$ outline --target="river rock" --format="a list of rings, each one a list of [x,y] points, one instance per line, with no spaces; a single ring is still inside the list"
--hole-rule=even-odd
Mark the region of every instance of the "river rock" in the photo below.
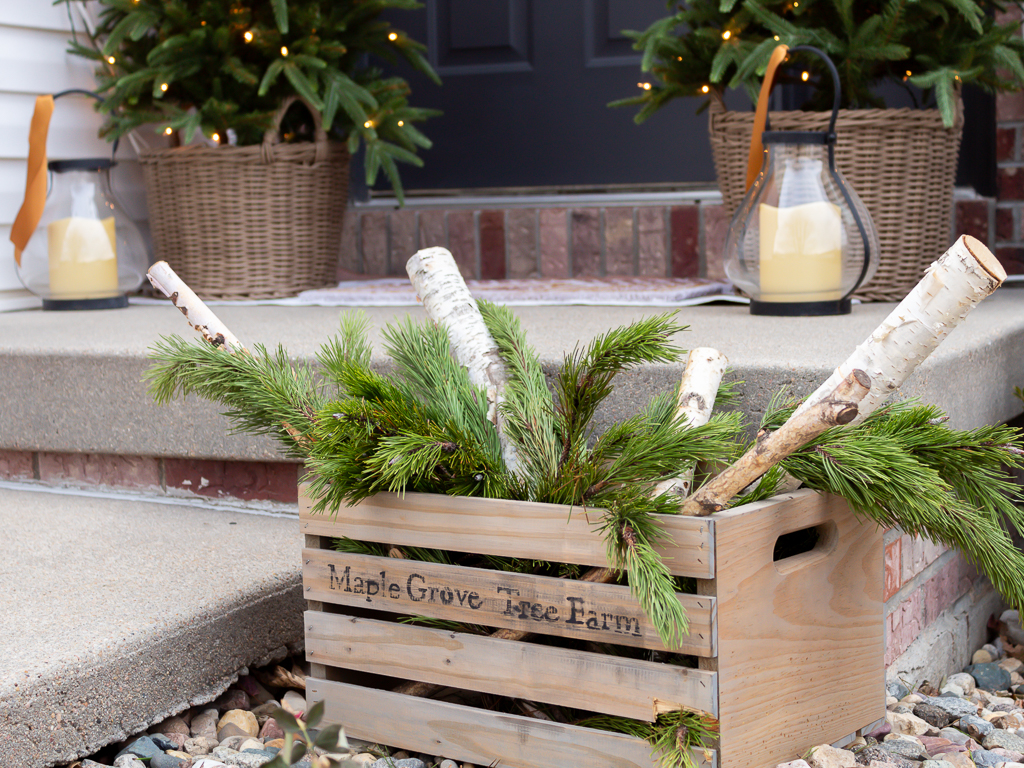
[[[956,768],[975,768],[975,765],[969,753],[965,751],[966,752],[952,753],[948,753],[943,755],[942,759],[952,764]]]
[[[194,762],[191,768],[229,768],[226,763],[216,759],[208,758],[202,758],[195,762]]]
[[[844,749],[840,749],[827,745],[812,747],[808,762],[811,768],[852,768],[857,765],[854,753]]]
[[[252,674],[238,678],[237,686],[249,696],[252,705],[259,705],[275,699],[274,697]]]
[[[155,733],[167,735],[177,733],[186,736],[190,736],[190,729],[188,724],[181,717],[176,715],[168,718],[157,725],[149,729],[151,734]]]
[[[959,745],[963,745],[969,740],[969,736],[956,728],[948,727],[940,730],[939,735],[941,737],[947,739],[954,744]]]
[[[190,732],[193,737],[203,737],[217,741],[217,725],[219,714],[217,710],[213,708],[207,708],[197,715],[193,717],[190,727]]]
[[[963,670],[974,678],[978,688],[988,691],[1008,690],[1010,683],[1010,676],[1009,672],[992,663],[974,663]]]
[[[260,730],[255,716],[250,711],[243,709],[234,709],[226,712],[220,719],[217,724],[218,736],[227,725],[233,725],[237,727],[245,734],[249,736],[256,736]]]
[[[375,762],[378,758],[377,756],[367,752],[363,752],[353,756],[348,760],[361,765],[370,765]],[[806,766],[805,762],[801,760],[799,762]]]
[[[264,722],[259,732],[258,736],[266,742],[267,741],[284,737],[285,733],[274,718],[270,717]]]
[[[914,707],[913,714],[938,729],[946,727],[954,720],[953,716],[944,710],[932,704],[926,702],[922,702]]]
[[[124,754],[115,758],[113,764],[113,768],[147,768],[145,763],[135,755],[131,754]]]
[[[959,719],[959,728],[980,743],[983,738],[996,729],[993,725],[977,715],[966,715]]]
[[[218,746],[219,742],[215,739],[200,736],[191,738],[186,740],[183,747],[184,751],[190,755],[197,756],[209,754],[214,747]]]
[[[886,684],[886,694],[898,699],[902,698],[910,693],[909,689],[900,681],[896,680]]]
[[[1020,753],[1024,753],[1024,739],[1016,735],[1005,730],[996,729],[984,737],[982,743],[983,749],[990,750],[996,748],[1000,748]]]
[[[162,752],[153,756],[149,761],[149,768],[180,768],[187,765],[190,760],[183,760],[177,757]]]
[[[886,717],[892,728],[893,733],[916,736],[926,734],[933,730],[933,726],[924,720],[912,713],[889,712]]]
[[[983,766],[986,768],[994,768],[1006,760],[1000,755],[984,749],[975,750],[970,753],[971,757],[977,766]]]
[[[134,755],[140,758],[149,758],[163,751],[153,740],[150,736],[140,736],[122,749],[114,758],[128,754]]]
[[[248,710],[252,707],[248,694],[244,691],[237,688],[229,688],[212,703],[222,715],[227,712],[233,710]]]
[[[975,652],[972,657],[972,665],[992,663],[995,659],[990,652],[983,648],[976,651]]]
[[[953,768],[952,764],[944,760],[930,760],[932,759],[924,761],[921,765],[921,768]]]
[[[371,768],[426,768],[425,764],[422,760],[415,758],[395,759],[391,757],[386,757],[378,760],[372,764]]]
[[[976,684],[972,675],[963,672],[947,676],[946,683],[948,684],[955,685],[963,689],[965,695],[969,694],[975,690]]]
[[[247,730],[240,727],[234,723],[228,722],[218,729],[217,734],[217,738],[222,745],[226,743],[228,739],[236,738],[240,738],[244,740],[252,735]]]
[[[891,754],[911,760],[921,760],[928,759],[929,755],[921,744],[910,740],[897,738],[883,742],[880,747]]]
[[[856,753],[855,758],[859,765],[869,766],[874,761],[895,765],[898,768],[918,768],[918,764],[885,750],[880,746],[869,746]]]
[[[945,711],[951,715],[957,718],[967,715],[976,715],[978,711],[978,707],[969,701],[955,697],[926,697],[926,703],[933,705]]]

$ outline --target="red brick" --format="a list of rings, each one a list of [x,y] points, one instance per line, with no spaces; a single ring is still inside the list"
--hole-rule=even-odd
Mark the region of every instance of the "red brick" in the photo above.
[[[1024,92],[1018,91],[1013,92],[996,94],[996,116],[997,124],[1012,121],[1020,121],[1024,120]]]
[[[995,249],[995,255],[1008,274],[1015,275],[1024,274],[1024,248],[1012,247],[1003,247]]]
[[[960,200],[955,203],[955,231],[959,234],[965,234],[976,238],[985,244],[991,244],[992,240],[989,230],[989,214],[990,202],[987,198],[980,200]]]
[[[898,634],[898,626],[897,622],[900,614],[898,610],[895,610],[887,616],[885,622],[885,646],[884,665],[887,667],[891,665],[899,655],[896,650],[897,643],[896,638]]]
[[[448,248],[445,218],[445,210],[431,210],[429,211],[421,211],[419,215],[419,248],[438,247]]]
[[[997,179],[998,199],[1001,201],[1007,201],[1024,200],[1024,167],[1005,167],[1001,168],[997,168]]]
[[[358,229],[358,213],[351,209],[347,209],[344,216],[338,266],[338,280],[345,279],[345,273],[360,273],[362,269],[357,239]]]
[[[704,237],[704,262],[705,276],[714,279],[725,279],[724,256],[724,244],[731,218],[723,205],[702,205]]]
[[[33,458],[32,452],[11,450],[0,450],[0,479],[10,480],[21,479],[34,479]]]
[[[896,609],[900,611],[899,628],[895,638],[896,655],[902,654],[924,628],[922,624],[922,591],[919,587]]]
[[[888,601],[899,589],[901,585],[901,539],[896,539],[886,546],[884,552],[884,589],[883,600]]]
[[[1013,127],[999,127],[996,131],[996,161],[1012,161],[1017,160],[1017,128]]]
[[[571,268],[573,277],[593,277],[602,275],[600,213],[599,209],[576,209],[571,212]]]
[[[300,465],[282,462],[258,462],[179,459],[164,459],[166,485],[168,489],[186,490],[202,496],[218,498],[230,497],[245,500],[266,500],[292,503],[297,501],[297,482]]]
[[[670,208],[671,245],[671,274],[675,277],[697,277],[700,272],[699,232],[700,228],[700,208],[694,204]]]
[[[666,255],[666,241],[665,208],[660,207],[637,208],[637,218],[638,234],[637,238],[638,252],[638,275],[643,276],[666,276],[668,272],[668,263]]]
[[[563,278],[571,276],[568,249],[568,225],[567,210],[563,208],[545,208],[539,210],[539,246],[540,250],[541,276],[553,278]]]
[[[631,276],[635,274],[634,257],[634,215],[632,207],[614,207],[605,209],[605,274],[615,276]]]
[[[363,272],[368,275],[385,276],[388,271],[388,214],[384,212],[362,213],[360,220]]]
[[[1018,238],[1018,234],[1015,230],[1014,225],[1014,209],[1010,208],[997,208],[995,214],[996,242],[1016,241]]]
[[[505,222],[504,210],[486,210],[480,212],[479,219],[480,277],[486,279],[504,279],[506,275]]]
[[[476,238],[476,228],[474,211],[465,210],[448,211],[447,221],[449,248],[464,279],[475,279],[479,277],[477,265]]]
[[[508,278],[529,278],[539,276],[537,260],[537,209],[516,209],[506,210],[505,219],[505,231],[507,250]]]
[[[45,482],[57,484],[66,483],[140,489],[160,487],[159,461],[153,458],[104,454],[57,453],[39,452],[38,457],[39,479]]]
[[[388,270],[389,275],[406,277],[405,265],[409,258],[419,249],[417,212],[407,209],[390,212],[390,232]]]

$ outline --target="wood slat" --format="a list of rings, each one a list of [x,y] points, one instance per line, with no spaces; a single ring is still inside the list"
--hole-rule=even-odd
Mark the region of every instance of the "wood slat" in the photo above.
[[[876,525],[860,521],[842,498],[803,491],[716,514],[719,570],[715,585],[718,602],[718,674],[721,727],[721,756],[724,764],[765,768],[794,759],[815,744],[830,743],[884,716],[884,626],[882,533]],[[817,545],[811,550],[776,562],[773,553],[779,535],[816,526],[820,534]]]
[[[418,698],[346,684],[309,678],[307,682],[307,701],[309,705],[322,700],[325,704],[325,721],[342,724],[348,736],[481,765],[498,765],[513,768],[550,768],[554,766],[600,766],[604,768],[654,768],[650,747],[645,741],[633,737],[548,721],[491,712],[461,705]],[[703,768],[716,768],[715,753],[707,763],[701,750],[693,750],[694,762]]]
[[[596,653],[498,639],[391,622],[310,611],[306,613],[306,660],[314,663],[563,706],[653,722],[657,716],[655,701],[710,713],[717,718],[716,673]]]
[[[301,486],[300,491],[300,518],[303,532],[404,546],[414,546],[596,566],[608,565],[605,540],[594,526],[601,520],[604,510],[527,502],[414,493],[403,494],[380,493],[352,507],[342,507],[335,515],[311,513],[312,503]],[[674,516],[657,516],[668,538],[657,549],[674,575],[711,578],[714,572],[713,547],[713,524],[706,519]]]
[[[626,586],[622,586],[388,558],[307,549],[303,551],[303,580],[306,599],[483,625],[652,649],[665,649],[655,630]],[[714,656],[715,598],[677,594],[689,620],[690,632],[677,652],[702,656]]]

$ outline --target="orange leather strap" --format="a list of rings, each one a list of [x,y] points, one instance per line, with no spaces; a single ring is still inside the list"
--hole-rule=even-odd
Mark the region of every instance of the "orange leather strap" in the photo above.
[[[29,134],[29,149],[25,197],[11,230],[10,239],[15,247],[15,261],[20,266],[21,254],[39,223],[45,204],[47,189],[47,169],[46,146],[49,125],[54,106],[53,95],[37,96]]]
[[[763,147],[761,137],[766,125],[768,110],[768,104],[770,93],[774,84],[774,77],[776,69],[785,59],[788,53],[788,45],[781,44],[774,49],[769,61],[762,84],[755,112],[754,123],[748,158],[746,189],[751,187],[759,172],[763,162]]]

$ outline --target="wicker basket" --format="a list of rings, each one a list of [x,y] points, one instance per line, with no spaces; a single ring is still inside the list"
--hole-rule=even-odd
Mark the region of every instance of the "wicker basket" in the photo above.
[[[878,270],[871,282],[857,290],[855,296],[867,301],[900,301],[916,285],[928,265],[948,248],[951,242],[952,197],[963,124],[962,105],[958,103],[954,127],[944,127],[938,110],[887,109],[840,110],[837,125],[836,164],[870,211],[880,239],[881,251]],[[747,163],[754,113],[727,111],[719,99],[711,99],[709,130],[715,167],[724,203],[731,217],[746,192]],[[829,112],[771,112],[771,130],[827,131]]]
[[[238,147],[191,146],[142,152],[139,157],[144,173],[153,242],[157,259],[165,260],[203,298],[228,300],[280,298],[335,283],[348,187],[349,154],[344,144],[329,142],[317,111],[309,107],[317,129],[315,142],[281,144],[277,133],[282,117],[296,97],[284,101],[262,145]]]

